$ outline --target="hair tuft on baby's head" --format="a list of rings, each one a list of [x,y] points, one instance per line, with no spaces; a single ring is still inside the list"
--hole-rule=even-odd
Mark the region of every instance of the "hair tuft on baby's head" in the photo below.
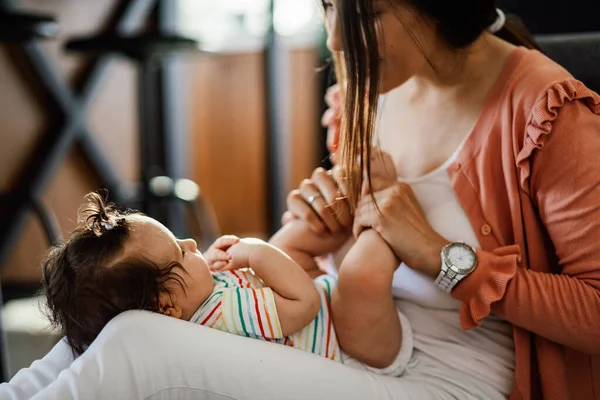
[[[78,229],[88,229],[97,236],[99,237],[108,231],[121,227],[125,227],[127,221],[125,217],[131,211],[118,211],[114,203],[107,202],[108,194],[106,191],[88,193],[85,198],[86,202],[78,209]]]

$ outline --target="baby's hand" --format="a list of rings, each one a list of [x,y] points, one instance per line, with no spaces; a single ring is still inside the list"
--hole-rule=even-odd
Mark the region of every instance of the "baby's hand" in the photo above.
[[[219,270],[227,265],[231,259],[231,256],[226,252],[229,248],[240,241],[240,239],[233,235],[227,235],[219,238],[210,246],[208,250],[204,252],[204,256],[208,265],[211,270]]]
[[[209,262],[209,267],[214,271],[223,271],[240,269],[250,267],[250,259],[253,252],[266,244],[263,240],[251,238],[240,239],[234,236],[226,236],[216,241],[213,246],[223,253],[219,253],[220,261],[211,265]],[[226,256],[230,259],[226,262],[225,260]]]

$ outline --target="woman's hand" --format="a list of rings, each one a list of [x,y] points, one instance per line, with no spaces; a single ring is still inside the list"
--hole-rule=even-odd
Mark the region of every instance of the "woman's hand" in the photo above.
[[[378,212],[370,195],[364,196],[360,200],[356,210],[353,231],[358,234],[363,228],[371,228],[377,231],[390,246],[398,258],[411,268],[427,275],[434,279],[438,276],[441,268],[440,252],[443,247],[450,242],[437,233],[427,221],[421,208],[410,186],[401,182],[395,182],[386,189],[375,192],[374,196],[380,211]]]
[[[321,235],[331,234],[349,236],[352,224],[352,217],[349,206],[345,197],[340,190],[334,176],[334,172],[321,168],[317,168],[310,179],[304,180],[298,189],[294,190],[288,195],[287,202],[288,210],[282,218],[283,225],[295,218],[304,220],[312,231]]]
[[[320,234],[330,233],[339,234],[349,230],[352,220],[349,207],[338,187],[333,172],[328,172],[322,168],[317,168],[311,178],[302,182],[299,189],[292,191],[287,198],[288,211],[281,217],[284,225],[293,219],[303,219],[313,232]],[[338,148],[340,135],[342,105],[340,88],[337,83],[328,89],[325,96],[325,101],[329,107],[322,117],[322,125],[328,129],[327,145],[332,163],[336,164],[335,154]]]

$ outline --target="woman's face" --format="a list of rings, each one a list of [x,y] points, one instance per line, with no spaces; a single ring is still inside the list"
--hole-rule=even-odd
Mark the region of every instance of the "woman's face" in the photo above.
[[[371,17],[375,26],[380,57],[380,92],[385,93],[404,83],[427,65],[421,51],[412,38],[409,33],[410,32],[420,40],[424,37],[424,28],[426,24],[418,20],[417,13],[390,0],[373,0],[373,7]],[[349,0],[326,0],[324,4],[326,13],[326,26],[328,34],[327,46],[331,52],[343,52],[339,14],[337,5],[342,1]]]

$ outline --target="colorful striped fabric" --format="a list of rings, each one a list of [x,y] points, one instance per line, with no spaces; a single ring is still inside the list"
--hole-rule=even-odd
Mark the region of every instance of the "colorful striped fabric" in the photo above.
[[[247,337],[279,343],[314,353],[321,356],[342,362],[341,355],[330,313],[331,292],[337,283],[336,277],[325,275],[313,280],[321,298],[321,308],[316,318],[303,329],[288,337],[283,337],[275,303],[273,291],[249,270],[238,270],[214,273],[215,288],[211,296],[196,312],[189,321],[226,332]]]

